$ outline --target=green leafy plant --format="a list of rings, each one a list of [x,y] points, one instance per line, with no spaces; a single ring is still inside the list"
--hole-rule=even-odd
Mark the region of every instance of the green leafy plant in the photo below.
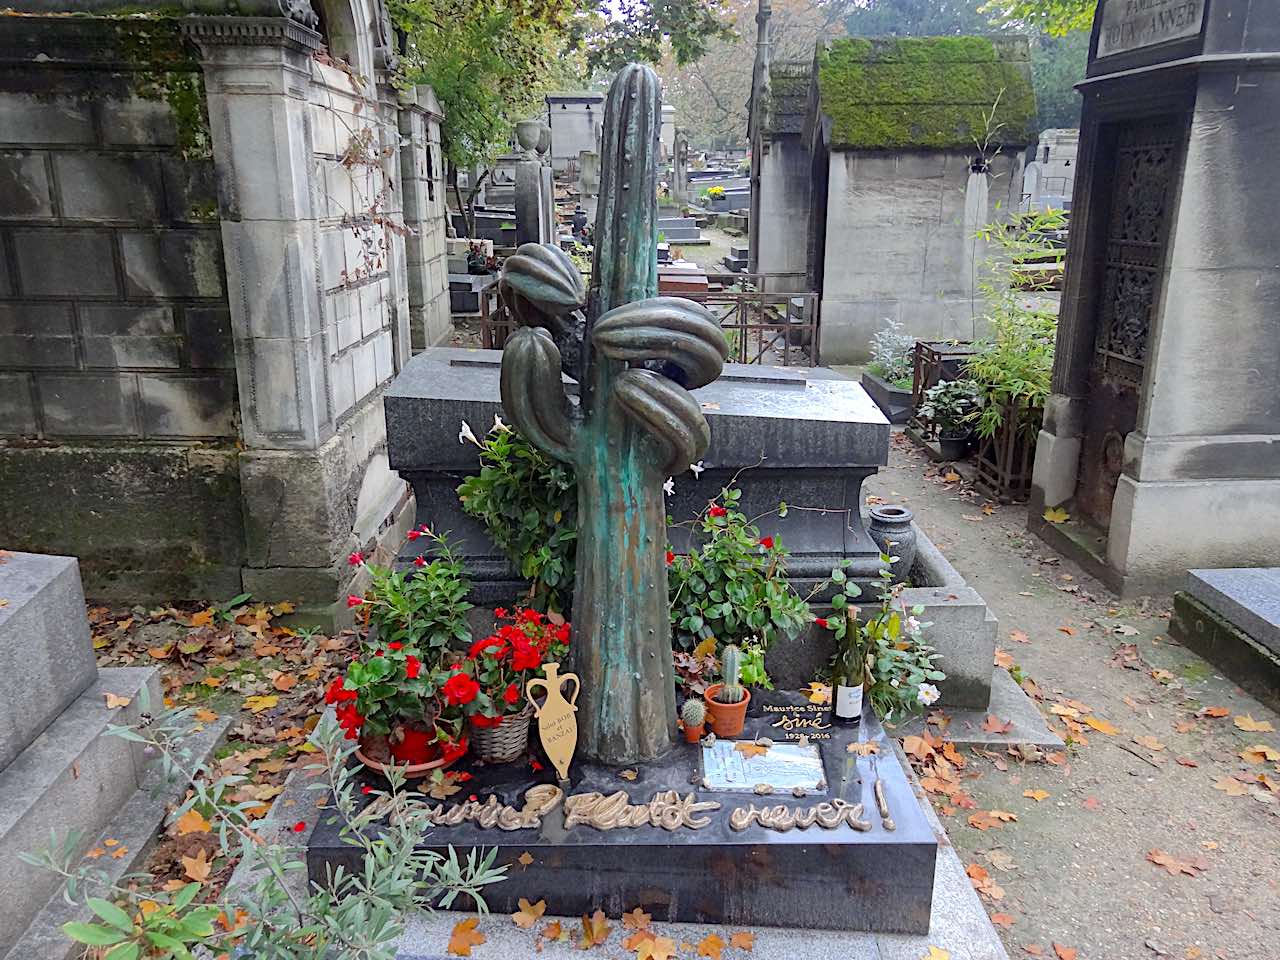
[[[741,674],[742,683],[747,686],[773,690],[773,684],[769,677],[764,663],[765,649],[758,643],[748,642],[741,646],[742,655]]]
[[[917,409],[917,415],[927,420],[931,429],[942,439],[966,438],[972,431],[979,405],[980,389],[977,383],[969,378],[939,382],[924,392],[923,401]]]
[[[787,552],[777,537],[762,537],[756,525],[737,509],[742,491],[726,486],[690,524],[695,542],[688,555],[668,550],[668,583],[674,644],[678,650],[691,653],[703,642],[714,637],[714,645],[754,641],[764,653],[779,636],[795,636],[811,619],[808,604],[791,586],[786,575]]]
[[[867,365],[868,371],[901,389],[910,389],[913,373],[913,356],[915,337],[903,332],[903,322],[886,317],[884,327],[872,337],[870,347],[871,360]]]
[[[289,958],[300,960],[393,960],[407,914],[450,905],[460,896],[470,897],[483,912],[483,887],[505,879],[506,866],[495,864],[496,851],[437,854],[418,846],[429,827],[427,798],[405,790],[403,774],[389,770],[390,790],[373,792],[373,803],[358,801],[357,771],[340,727],[330,718],[321,719],[310,739],[319,760],[308,771],[314,778],[307,790],[332,792],[334,802],[325,809],[338,821],[344,842],[354,847],[361,864],[358,870],[332,869],[322,880],[303,885],[289,878],[307,868],[298,848],[266,840],[260,824],[249,812],[260,804],[255,800],[236,802],[229,799],[243,776],[213,777],[184,744],[197,721],[193,707],[160,712],[144,726],[110,726],[109,733],[142,745],[145,753],[158,761],[164,781],[190,783],[186,798],[170,816],[174,822],[194,810],[207,820],[218,847],[213,857],[240,858],[240,869],[253,880],[243,885],[229,885],[216,897],[207,883],[191,882],[172,889],[158,884],[149,874],[132,874],[113,880],[106,870],[87,864],[79,854],[81,838],[72,832],[41,853],[20,855],[23,861],[49,870],[64,878],[68,900],[86,904],[98,920],[64,924],[66,936],[112,960],[181,960],[218,955]],[[300,833],[309,825],[301,820],[292,828]]]
[[[577,486],[572,467],[547,455],[495,416],[494,426],[480,440],[467,428],[459,435],[479,448],[481,467],[480,473],[466,478],[457,489],[463,510],[480,521],[495,544],[532,587],[527,601],[537,609],[565,611],[571,602],[577,534]]]

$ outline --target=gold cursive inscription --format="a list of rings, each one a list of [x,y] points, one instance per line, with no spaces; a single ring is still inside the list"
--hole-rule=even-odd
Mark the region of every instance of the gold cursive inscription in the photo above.
[[[699,829],[708,825],[711,819],[704,817],[695,817],[698,813],[720,809],[720,803],[712,801],[696,801],[694,792],[682,797],[676,790],[658,792],[649,803],[632,804],[628,795],[622,790],[609,795],[596,792],[571,795],[565,802],[565,827],[571,827],[580,824],[588,825],[600,830],[646,826],[661,827],[671,832],[681,828]]]
[[[754,823],[764,828],[784,832],[797,828],[803,830],[815,825],[827,830],[834,829],[844,822],[857,831],[869,831],[872,827],[871,822],[861,819],[864,807],[838,798],[831,801],[825,801],[808,808],[791,809],[782,804],[758,808],[754,805],[736,808],[730,815],[730,826],[735,831],[742,831]]]
[[[440,804],[426,808],[426,817],[429,826],[457,826],[468,820],[483,829],[496,828],[509,831],[540,826],[542,817],[560,804],[563,799],[563,792],[559,787],[549,784],[540,784],[532,787],[524,793],[524,804],[521,808],[500,804],[496,795],[491,795],[483,802],[469,801],[449,807]]]

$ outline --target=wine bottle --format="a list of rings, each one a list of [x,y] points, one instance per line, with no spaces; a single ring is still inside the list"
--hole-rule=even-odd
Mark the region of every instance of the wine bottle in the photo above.
[[[839,724],[851,726],[859,724],[862,714],[864,686],[866,668],[862,648],[861,627],[852,608],[847,613],[846,631],[838,649],[833,672],[833,721]]]

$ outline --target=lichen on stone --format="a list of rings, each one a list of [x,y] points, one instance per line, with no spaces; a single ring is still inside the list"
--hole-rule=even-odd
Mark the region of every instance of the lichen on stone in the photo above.
[[[1025,41],[964,36],[909,38],[841,38],[820,49],[817,60],[820,109],[831,122],[831,147],[850,149],[938,149],[972,147],[988,142],[1023,146],[1032,139],[1036,104],[1031,84],[1029,56]]]

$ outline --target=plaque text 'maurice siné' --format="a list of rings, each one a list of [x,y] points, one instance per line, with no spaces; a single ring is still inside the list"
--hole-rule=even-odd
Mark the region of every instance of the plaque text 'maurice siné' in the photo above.
[[[1205,0],[1106,0],[1102,12],[1102,23],[1098,40],[1097,57],[1101,58],[1173,40],[1196,36],[1202,28]]]

